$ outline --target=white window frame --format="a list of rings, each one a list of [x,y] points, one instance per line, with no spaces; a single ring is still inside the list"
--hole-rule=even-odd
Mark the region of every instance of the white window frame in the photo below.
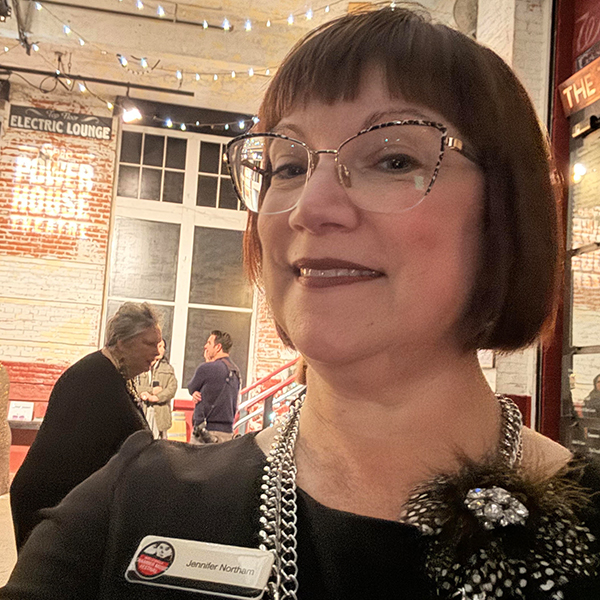
[[[104,306],[103,315],[107,313],[108,300],[130,300],[174,307],[173,326],[169,360],[174,368],[178,383],[177,399],[191,398],[183,380],[183,373],[187,330],[188,308],[195,308],[252,314],[248,353],[248,369],[243,379],[246,383],[254,370],[254,347],[257,307],[256,292],[253,296],[252,308],[189,303],[195,227],[206,227],[238,231],[244,231],[246,227],[247,211],[196,206],[201,141],[224,144],[231,138],[143,126],[121,125],[119,132],[113,195],[113,217],[111,223],[110,248],[108,252]],[[175,296],[175,301],[159,301],[142,298],[119,298],[108,294],[109,273],[112,253],[114,222],[116,217],[180,224],[180,234]],[[187,139],[187,147],[182,204],[128,198],[117,195],[122,133],[127,131]],[[221,188],[218,184],[217,197]]]

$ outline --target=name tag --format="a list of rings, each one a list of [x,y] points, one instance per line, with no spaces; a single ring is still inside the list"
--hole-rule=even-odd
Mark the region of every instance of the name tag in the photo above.
[[[274,558],[273,553],[256,549],[150,535],[141,541],[125,573],[125,577],[129,582],[184,590],[230,598],[247,599],[260,599],[264,593],[270,574]]]

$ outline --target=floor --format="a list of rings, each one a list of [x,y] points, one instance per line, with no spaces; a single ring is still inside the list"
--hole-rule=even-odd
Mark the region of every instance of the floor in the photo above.
[[[9,494],[0,495],[0,587],[6,583],[16,561],[16,551],[9,499]]]

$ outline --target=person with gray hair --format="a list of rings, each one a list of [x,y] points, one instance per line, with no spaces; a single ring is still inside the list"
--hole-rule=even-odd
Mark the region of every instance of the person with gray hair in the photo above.
[[[104,465],[132,433],[148,428],[132,378],[149,369],[158,354],[158,345],[162,338],[157,313],[148,303],[125,302],[107,324],[104,348],[86,356],[67,369],[57,381],[51,393],[45,418],[23,464],[16,474],[11,487],[11,504],[17,548],[21,548],[33,528],[41,519],[40,511],[56,505],[77,485]]]

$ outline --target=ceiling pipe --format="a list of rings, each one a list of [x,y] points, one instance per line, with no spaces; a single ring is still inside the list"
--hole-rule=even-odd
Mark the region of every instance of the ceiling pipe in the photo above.
[[[182,90],[124,82],[120,81],[75,75],[64,73],[56,73],[56,71],[47,71],[22,67],[0,65],[0,71],[31,74],[60,79],[70,79],[76,81],[82,81],[86,83],[94,83],[129,89],[133,89],[157,92],[190,97],[194,97],[194,92]]]

